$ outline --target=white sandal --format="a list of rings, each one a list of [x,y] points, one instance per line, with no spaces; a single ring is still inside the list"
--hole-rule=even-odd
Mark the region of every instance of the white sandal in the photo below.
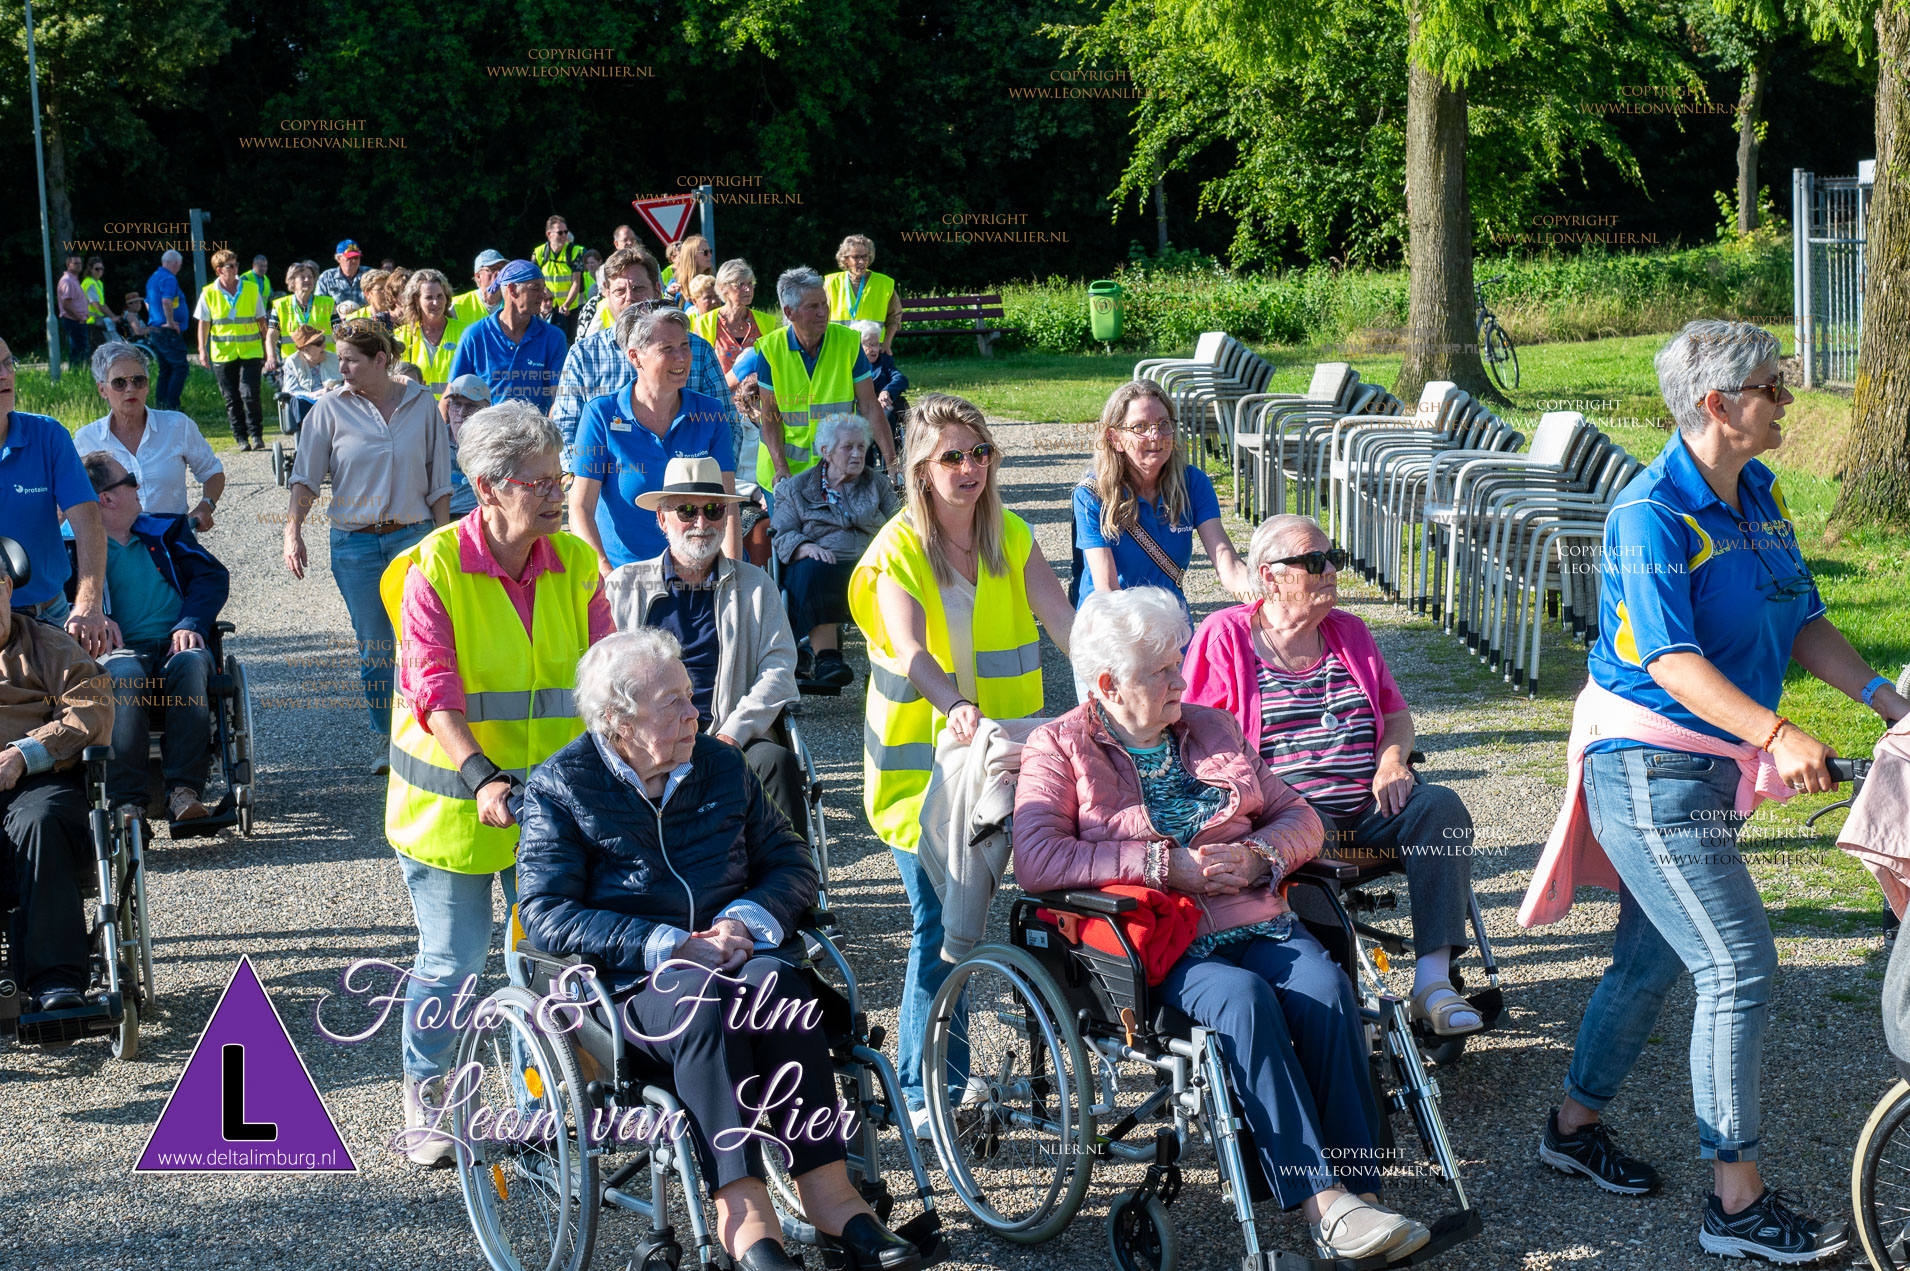
[[[1448,980],[1434,981],[1413,995],[1410,1005],[1410,1015],[1413,1020],[1426,1022],[1436,1035],[1444,1037],[1463,1036],[1484,1030],[1484,1021],[1477,1008],[1455,990]],[[1468,1025],[1455,1026],[1452,1021],[1455,1015],[1470,1015],[1478,1022]],[[1430,1000],[1443,992],[1451,995],[1435,1004]]]

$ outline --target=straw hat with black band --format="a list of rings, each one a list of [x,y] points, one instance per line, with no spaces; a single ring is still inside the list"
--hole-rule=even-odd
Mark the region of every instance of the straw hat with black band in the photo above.
[[[727,492],[722,485],[720,464],[712,457],[680,457],[672,457],[667,463],[662,487],[637,496],[634,501],[638,507],[654,512],[675,501],[692,501],[707,499],[736,503],[746,502],[748,495]]]

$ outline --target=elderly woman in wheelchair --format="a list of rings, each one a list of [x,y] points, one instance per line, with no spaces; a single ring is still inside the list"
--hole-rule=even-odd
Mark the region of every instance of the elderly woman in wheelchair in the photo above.
[[[589,731],[535,770],[525,790],[518,861],[519,911],[529,944],[546,953],[589,955],[602,970],[604,1001],[613,1001],[621,1049],[670,1084],[687,1117],[695,1158],[714,1195],[721,1243],[744,1271],[793,1268],[765,1178],[764,1153],[778,1154],[807,1222],[852,1271],[910,1271],[924,1263],[917,1245],[885,1228],[850,1179],[845,1160],[859,1110],[843,1106],[816,996],[800,969],[806,956],[798,927],[817,895],[818,879],[807,846],[768,800],[737,750],[699,733],[699,715],[677,641],[661,629],[639,629],[606,637],[579,662],[575,700]],[[762,1113],[769,1131],[754,1130]]]
[[[1402,1258],[1429,1242],[1428,1228],[1378,1203],[1381,1121],[1369,1073],[1368,1050],[1353,985],[1316,938],[1295,919],[1280,890],[1284,877],[1319,853],[1324,830],[1314,810],[1247,748],[1233,719],[1224,711],[1182,704],[1181,649],[1190,634],[1177,598],[1158,588],[1138,588],[1090,596],[1076,619],[1072,652],[1077,671],[1090,687],[1089,701],[1033,734],[1022,755],[1012,838],[1016,876],[1027,891],[1142,887],[1161,913],[1183,912],[1192,922],[1156,924],[1154,937],[1192,936],[1158,981],[1153,999],[1213,1033],[1266,1176],[1283,1208],[1303,1207],[1323,1257]],[[1141,952],[1157,973],[1173,949]]]

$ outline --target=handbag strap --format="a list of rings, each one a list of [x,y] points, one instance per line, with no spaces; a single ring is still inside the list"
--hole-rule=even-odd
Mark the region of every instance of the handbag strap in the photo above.
[[[1173,563],[1156,541],[1140,526],[1136,510],[1130,508],[1121,523],[1123,530],[1131,535],[1155,564],[1169,579],[1177,590],[1181,587],[1185,569]]]

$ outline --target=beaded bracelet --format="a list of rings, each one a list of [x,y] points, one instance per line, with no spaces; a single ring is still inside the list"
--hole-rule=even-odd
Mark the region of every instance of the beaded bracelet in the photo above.
[[[1791,722],[1787,717],[1779,716],[1776,723],[1770,733],[1761,745],[1759,749],[1770,750],[1782,728]]]

